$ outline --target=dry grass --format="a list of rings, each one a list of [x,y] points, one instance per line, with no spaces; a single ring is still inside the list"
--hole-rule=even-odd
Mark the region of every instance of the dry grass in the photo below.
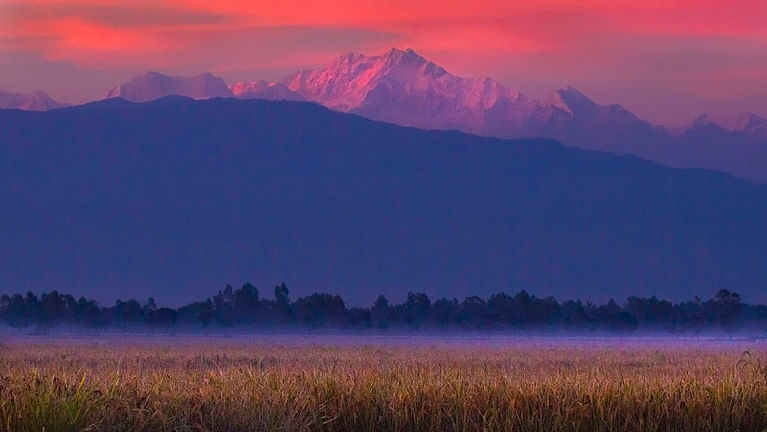
[[[0,430],[7,431],[426,431],[758,431],[767,429],[767,384],[756,367],[737,366],[742,352],[723,349],[617,347],[531,346],[504,347],[450,346],[307,346],[267,344],[131,343],[103,343],[13,344],[0,348]],[[757,350],[750,359],[765,357]]]

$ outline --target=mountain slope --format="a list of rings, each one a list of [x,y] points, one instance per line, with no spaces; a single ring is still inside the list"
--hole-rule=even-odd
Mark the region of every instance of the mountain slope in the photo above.
[[[633,154],[671,166],[684,167],[700,167],[693,165],[685,165],[683,161],[674,160],[669,151],[673,145],[671,136],[664,128],[653,126],[619,105],[599,105],[576,89],[569,87],[557,91],[543,103],[536,118],[542,120],[537,126],[538,130],[527,132],[527,134],[552,138],[572,146],[588,149],[620,154]]]
[[[196,99],[204,99],[216,97],[232,97],[232,93],[223,79],[216,77],[209,73],[189,77],[181,76],[170,76],[150,71],[136,77],[127,82],[116,87],[107,93],[107,98],[114,98],[118,97],[135,102],[144,102],[154,100],[166,96],[173,95],[184,96]]]
[[[42,111],[59,108],[66,106],[55,101],[43,91],[38,91],[28,94],[0,91],[0,109],[18,109],[30,111]]]
[[[266,295],[271,284],[286,281],[294,296],[320,290],[340,293],[353,304],[369,304],[379,292],[401,300],[409,290],[450,297],[527,289],[537,294],[592,299],[658,294],[675,300],[711,295],[722,286],[740,292],[747,301],[766,301],[767,188],[710,171],[669,169],[639,159],[569,148],[548,140],[505,141],[456,133],[405,128],[339,113],[309,103],[227,99],[199,101],[173,97],[136,105],[119,99],[42,113],[0,111],[0,291],[59,289],[112,302],[114,298],[155,296],[160,303],[178,304],[207,295],[224,284],[253,280]]]

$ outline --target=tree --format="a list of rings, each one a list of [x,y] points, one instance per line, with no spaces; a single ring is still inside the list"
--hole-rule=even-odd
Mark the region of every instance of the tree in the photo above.
[[[646,298],[630,297],[622,307],[613,300],[601,305],[578,300],[559,303],[552,297],[538,298],[523,290],[512,297],[503,292],[492,295],[487,302],[478,296],[467,297],[463,302],[442,298],[432,303],[427,294],[410,292],[402,304],[390,304],[384,295],[379,295],[369,308],[346,308],[341,296],[324,293],[315,293],[291,303],[287,286],[283,283],[274,287],[274,299],[261,299],[254,285],[246,283],[236,291],[228,284],[213,297],[175,309],[158,307],[153,298],[149,298],[143,306],[136,300],[123,301],[118,298],[113,307],[100,307],[95,301],[60,293],[55,290],[37,297],[33,292],[0,295],[0,322],[16,327],[38,324],[44,327],[68,323],[91,327],[112,325],[124,327],[143,324],[155,327],[170,327],[179,322],[190,324],[199,323],[206,329],[213,320],[225,326],[241,323],[299,324],[312,328],[328,326],[338,328],[387,328],[396,326],[417,329],[429,326],[444,328],[455,326],[470,329],[487,329],[553,327],[630,332],[638,328],[659,329],[696,333],[718,327],[729,334],[741,325],[750,329],[763,329],[767,322],[767,306],[742,304],[739,294],[721,288],[712,299],[703,302],[697,297],[693,300],[676,304],[653,297]]]
[[[292,323],[295,319],[294,314],[290,306],[289,290],[284,282],[274,287],[274,310],[275,320],[279,323]]]
[[[741,307],[739,294],[731,292],[726,289],[720,289],[716,295],[716,307],[718,320],[722,329],[728,333],[732,333],[739,317]]]
[[[154,312],[157,308],[154,298],[150,297],[149,297],[146,303],[142,308],[142,311],[145,316],[150,314]]]
[[[478,296],[471,296],[464,299],[464,300],[459,306],[459,320],[462,325],[467,328],[476,328],[484,325],[486,318],[487,307],[485,301]]]
[[[233,292],[233,310],[234,320],[241,323],[254,322],[257,316],[259,307],[259,293],[255,286],[248,282],[239,289]]]
[[[227,284],[222,292],[221,290],[213,297],[215,319],[222,325],[227,326],[231,326],[233,323],[233,290],[231,285]]]
[[[147,317],[148,322],[151,326],[155,327],[168,328],[173,326],[177,322],[178,314],[176,310],[169,308],[162,307],[164,308],[159,308],[151,312]]]
[[[8,295],[0,295],[0,321],[7,322],[8,318],[9,309],[11,301],[11,299]]]
[[[503,327],[511,325],[513,321],[514,309],[514,299],[506,293],[501,292],[491,296],[487,303],[487,323],[492,327]]]
[[[29,325],[29,316],[26,310],[26,302],[24,297],[20,294],[17,293],[7,298],[8,303],[6,315],[8,324],[13,327],[24,327]]]
[[[296,302],[295,308],[297,317],[300,323],[312,328],[319,328],[328,325],[342,326],[346,310],[344,303],[340,296],[323,293],[315,293],[307,297],[301,298]]]
[[[289,305],[290,301],[289,296],[289,291],[285,283],[283,283],[274,287],[274,291],[275,303],[278,304]]]
[[[513,319],[519,326],[524,327],[531,321],[532,313],[533,312],[531,307],[532,299],[529,293],[523,289],[514,296],[513,309]]]
[[[379,295],[371,308],[371,321],[373,326],[380,329],[386,329],[390,324],[391,312],[391,308],[388,301],[385,296]]]
[[[563,303],[560,308],[563,321],[566,327],[574,329],[582,329],[591,322],[586,312],[585,308],[580,300],[576,301],[569,300]]]
[[[100,321],[101,310],[100,309],[95,301],[80,297],[75,307],[75,316],[77,322],[87,327],[95,327],[99,325]]]
[[[214,306],[211,300],[210,299],[200,304],[197,317],[198,321],[202,324],[203,328],[207,329],[208,325],[212,320],[214,316]]]
[[[371,325],[371,314],[370,310],[366,309],[358,308],[352,308],[347,311],[347,326],[354,328],[369,328]]]
[[[137,300],[132,299],[124,302],[119,299],[116,300],[114,311],[114,319],[124,330],[126,327],[138,324],[142,322],[145,315],[145,311],[152,311],[157,308],[152,297],[147,302],[146,306],[142,307]]]
[[[40,318],[42,323],[46,325],[54,325],[60,322],[66,313],[66,305],[64,300],[56,290],[49,293],[43,293],[41,297],[40,306]]]
[[[635,331],[637,329],[638,323],[637,319],[630,313],[624,311],[620,311],[613,315],[609,319],[608,328],[612,331],[627,333]]]
[[[429,315],[431,306],[431,302],[427,295],[423,293],[415,293],[409,292],[405,306],[405,319],[407,323],[411,328],[415,329],[419,328]]]
[[[24,309],[25,315],[25,319],[26,323],[40,322],[40,303],[38,297],[33,293],[30,290],[26,295],[24,303],[25,305]]]
[[[458,316],[459,308],[457,299],[449,300],[445,298],[438,299],[440,300],[435,301],[431,308],[431,321],[441,328],[445,328],[453,324],[459,319]]]

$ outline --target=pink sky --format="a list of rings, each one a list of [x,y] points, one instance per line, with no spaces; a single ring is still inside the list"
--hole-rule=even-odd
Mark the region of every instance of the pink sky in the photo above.
[[[602,103],[620,103],[650,121],[677,126],[704,111],[721,116],[747,110],[767,115],[767,0],[704,1],[587,1],[544,0],[459,2],[450,0],[430,1],[399,0],[319,1],[285,0],[267,2],[223,0],[122,1],[112,0],[0,0],[0,89],[19,91],[43,89],[62,101],[77,102],[102,97],[111,86],[148,69],[177,74],[196,74],[207,70],[231,80],[275,79],[298,69],[318,66],[349,50],[376,55],[392,47],[411,48],[456,74],[467,76],[489,75],[534,97],[544,97],[556,88],[573,85]]]

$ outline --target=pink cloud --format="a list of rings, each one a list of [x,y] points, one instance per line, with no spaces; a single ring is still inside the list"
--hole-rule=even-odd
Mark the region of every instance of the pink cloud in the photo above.
[[[207,35],[214,31],[227,32],[258,27],[337,27],[400,34],[403,44],[425,51],[470,50],[501,54],[510,53],[553,52],[598,46],[596,39],[624,35],[659,35],[767,38],[764,22],[767,11],[767,2],[747,0],[731,3],[651,0],[640,2],[612,1],[490,1],[474,2],[469,9],[465,1],[443,0],[438,2],[394,0],[385,2],[366,0],[351,2],[346,0],[261,2],[181,0],[159,2],[137,1],[126,7],[124,2],[113,0],[93,0],[76,2],[52,0],[13,0],[5,6],[11,13],[1,37],[16,39],[19,48],[37,49],[54,58],[70,57],[83,61],[112,52],[151,56],[158,51],[169,52],[185,50],[195,41],[193,34]],[[52,41],[41,46],[28,42],[41,39]]]
[[[742,48],[767,46],[767,3],[762,0],[713,1],[667,0],[626,1],[622,0],[526,0],[522,1],[494,0],[479,1],[355,0],[244,2],[240,0],[170,0],[166,1],[70,0],[6,0],[0,7],[0,51],[32,52],[51,60],[72,62],[83,67],[162,68],[193,73],[209,70],[240,79],[260,71],[282,71],[319,65],[346,51],[381,52],[392,46],[411,47],[451,70],[466,75],[493,75],[524,91],[574,84],[608,102],[621,102],[659,121],[678,122],[700,103],[700,95],[679,101],[675,112],[684,113],[669,119],[652,108],[658,98],[650,93],[673,90],[678,95],[700,92],[721,99],[728,91],[727,79],[738,80],[734,96],[761,94],[767,63],[762,52]]]

